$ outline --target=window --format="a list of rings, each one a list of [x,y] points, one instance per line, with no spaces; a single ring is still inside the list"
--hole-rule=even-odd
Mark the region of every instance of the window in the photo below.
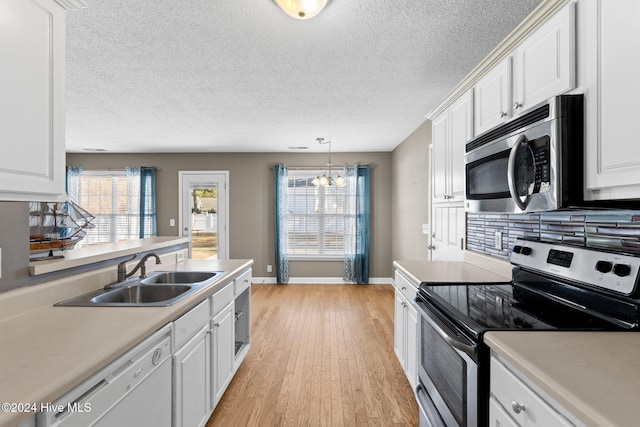
[[[126,240],[137,239],[141,238],[141,216],[140,211],[141,185],[140,168],[131,168],[135,171],[82,171],[77,178],[77,183],[75,187],[75,194],[71,195],[79,205],[95,216],[93,223],[95,227],[87,230],[87,234],[80,244],[89,245],[120,242]],[[148,227],[146,216],[144,221],[145,235],[155,235],[155,214],[154,212],[152,227]],[[146,232],[152,229],[152,232]]]
[[[288,254],[291,259],[342,259],[344,255],[344,209],[346,192],[344,187],[318,187],[312,184],[313,178],[324,173],[324,171],[304,171],[290,170],[288,178],[287,203]]]

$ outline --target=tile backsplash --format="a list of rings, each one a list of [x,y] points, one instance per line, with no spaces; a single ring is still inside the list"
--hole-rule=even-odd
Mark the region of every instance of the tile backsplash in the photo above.
[[[573,210],[571,211],[548,212],[536,214],[483,214],[467,213],[467,249],[473,251],[504,259],[508,259],[511,250],[517,237],[523,237],[596,248],[619,250],[640,255],[640,211],[634,210]]]

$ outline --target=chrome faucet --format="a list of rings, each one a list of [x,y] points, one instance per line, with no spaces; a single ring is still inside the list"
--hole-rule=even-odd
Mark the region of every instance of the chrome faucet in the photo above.
[[[129,259],[122,262],[118,264],[117,271],[118,271],[117,282],[114,284],[106,285],[104,289],[109,289],[113,287],[117,284],[124,281],[129,277],[136,273],[140,268],[140,278],[146,278],[146,268],[145,263],[149,257],[155,257],[156,261],[156,264],[161,264],[161,260],[159,256],[155,253],[148,253],[141,259],[131,272],[128,273],[126,263],[138,257],[136,253]]]

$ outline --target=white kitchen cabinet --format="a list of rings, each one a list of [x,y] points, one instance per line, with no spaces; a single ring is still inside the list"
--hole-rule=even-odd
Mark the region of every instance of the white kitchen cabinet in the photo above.
[[[216,316],[212,318],[211,328],[212,334],[212,367],[213,395],[214,408],[222,396],[232,378],[234,371],[234,303],[232,300],[227,306],[220,311]]]
[[[437,260],[460,261],[463,259],[466,236],[466,215],[464,207],[461,203],[457,205],[433,205],[432,210],[432,221],[431,256],[432,260]]]
[[[435,119],[432,125],[432,154],[433,158],[432,185],[433,203],[452,202],[464,201],[465,192],[465,176],[464,165],[465,143],[473,137],[473,93],[471,89],[455,101],[448,109]]]
[[[496,401],[494,397],[490,397],[489,402],[489,420],[490,418],[489,427],[519,427],[517,423],[512,419],[502,406],[501,404]]]
[[[516,372],[512,367],[508,367],[493,354],[490,363],[490,390],[491,394],[489,420],[489,426],[521,426],[525,427],[544,426],[570,426],[575,425],[559,412],[566,410],[558,408],[558,404],[547,397],[536,391],[522,379],[522,374]]]
[[[418,340],[417,329],[417,312],[412,302],[418,289],[398,271],[395,271],[395,285],[394,334],[394,350],[399,361],[412,388],[415,388],[417,384],[417,344]]]
[[[65,117],[64,113],[65,21],[65,10],[52,0],[11,1],[3,0],[0,4],[0,14],[2,21],[0,28],[0,56],[2,63],[0,70],[0,169],[0,200],[37,201],[62,201],[65,197]]]
[[[210,311],[210,305],[208,299],[199,304],[174,322],[174,345],[176,349],[173,355],[173,427],[197,427],[202,426],[206,423],[211,412],[211,404],[210,394],[211,390],[210,375],[211,358],[210,347],[211,334],[209,325]]]
[[[475,135],[479,135],[490,129],[507,121],[511,116],[512,82],[512,59],[509,55],[496,65],[481,78],[477,82],[474,87],[474,107],[473,114]]]
[[[635,124],[640,116],[640,104],[634,98],[640,90],[640,80],[637,76],[637,70],[640,65],[640,51],[636,45],[640,37],[640,27],[637,20],[640,15],[640,2],[633,0],[622,0],[614,1],[594,0],[580,2],[579,6],[583,11],[585,31],[580,34],[581,45],[586,48],[580,51],[586,56],[583,72],[586,77],[585,87],[586,159],[586,199],[615,199],[640,198],[640,145],[637,141]]]
[[[524,40],[515,51],[513,58],[513,92],[512,113],[517,115],[554,96],[567,92],[575,87],[575,3],[571,2],[561,9]]]
[[[479,135],[528,110],[532,107],[550,98],[567,92],[575,87],[575,2],[570,2],[558,11],[529,35],[507,56],[480,78],[474,86],[474,119],[475,135]]]

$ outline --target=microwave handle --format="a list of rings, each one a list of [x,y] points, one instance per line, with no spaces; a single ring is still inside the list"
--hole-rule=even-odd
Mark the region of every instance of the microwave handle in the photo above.
[[[511,149],[509,156],[508,162],[507,177],[508,185],[511,196],[517,206],[523,211],[525,212],[528,201],[529,196],[526,197],[524,202],[521,200],[517,193],[515,178],[515,164],[517,152],[521,145],[527,145],[527,140],[525,136],[521,135]]]

